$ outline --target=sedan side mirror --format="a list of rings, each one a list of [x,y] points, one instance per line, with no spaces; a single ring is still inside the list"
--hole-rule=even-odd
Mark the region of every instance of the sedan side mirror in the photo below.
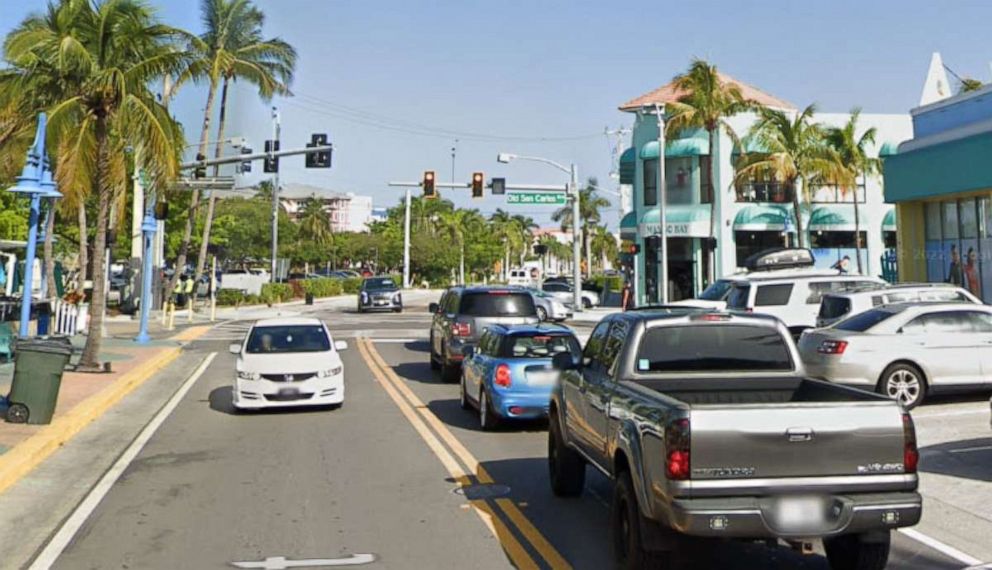
[[[438,312],[440,306],[436,303],[430,303],[428,306],[428,311],[433,314]]]
[[[561,352],[555,354],[552,358],[552,366],[556,369],[561,371],[577,369],[578,368],[578,364],[572,354],[567,352]]]
[[[229,347],[229,353],[237,355],[241,353],[241,345],[239,344],[230,344]]]
[[[336,351],[340,352],[348,349],[348,343],[345,341],[339,340],[334,342],[334,347]]]

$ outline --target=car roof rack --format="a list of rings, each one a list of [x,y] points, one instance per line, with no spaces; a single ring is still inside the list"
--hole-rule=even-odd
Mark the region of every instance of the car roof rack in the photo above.
[[[815,257],[811,250],[803,248],[771,248],[749,256],[744,262],[744,266],[749,272],[768,271],[788,268],[807,267],[813,267],[815,263]]]

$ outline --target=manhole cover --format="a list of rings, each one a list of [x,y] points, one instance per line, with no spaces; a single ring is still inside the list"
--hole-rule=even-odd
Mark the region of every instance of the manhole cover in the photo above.
[[[511,490],[509,486],[498,484],[477,484],[463,487],[459,487],[454,490],[455,493],[465,496],[468,500],[481,500],[504,497],[509,495]]]

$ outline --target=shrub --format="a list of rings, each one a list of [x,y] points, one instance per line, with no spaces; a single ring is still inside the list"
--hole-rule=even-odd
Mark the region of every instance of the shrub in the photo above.
[[[312,294],[316,298],[329,297],[343,294],[343,285],[340,279],[328,278],[319,278],[317,279],[310,279],[300,282],[304,293]]]
[[[216,301],[219,306],[233,306],[243,304],[245,301],[245,295],[241,290],[235,289],[218,289],[216,297]]]
[[[614,292],[621,291],[623,287],[623,277],[617,276],[596,275],[587,280],[587,282],[595,286],[601,294],[608,283],[611,291]]]
[[[287,283],[267,283],[262,286],[260,297],[262,302],[268,304],[276,304],[293,298],[293,287]]]
[[[358,277],[350,278],[338,280],[341,284],[342,288],[342,292],[345,294],[356,294],[359,292],[363,279],[364,278]]]

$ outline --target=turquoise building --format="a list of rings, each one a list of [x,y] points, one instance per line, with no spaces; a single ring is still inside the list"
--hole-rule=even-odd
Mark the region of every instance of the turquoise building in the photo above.
[[[740,150],[726,133],[720,133],[711,149],[708,133],[698,130],[667,138],[664,149],[669,288],[669,301],[693,297],[714,279],[737,272],[749,255],[768,248],[796,243],[791,189],[775,181],[734,184],[736,159]],[[829,267],[846,255],[852,259],[852,271],[856,270],[855,253],[855,230],[860,231],[863,273],[881,275],[882,254],[895,247],[897,223],[893,207],[884,203],[881,177],[862,178],[856,191],[844,192],[833,186],[810,188],[810,201],[800,200],[805,230],[819,267]],[[662,109],[682,96],[671,83],[620,105],[620,110],[635,115],[630,147],[620,156],[620,183],[630,185],[633,209],[621,221],[621,238],[641,245],[641,253],[636,256],[638,303],[658,302],[661,298],[659,252],[647,238],[661,235],[661,207],[657,179],[659,152],[656,104]],[[881,156],[895,154],[898,143],[911,137],[911,123],[909,115],[861,114],[862,128],[877,127],[879,145],[871,151]],[[797,110],[792,104],[721,73],[721,80],[738,85],[745,98],[761,105],[793,113]],[[758,118],[752,113],[744,113],[728,120],[739,139],[744,137]],[[826,113],[817,115],[814,119],[829,126],[842,126],[850,115]],[[859,203],[859,225],[855,228],[854,197]],[[716,238],[714,251],[705,246],[711,237]],[[711,180],[711,160],[716,162],[715,180]]]

